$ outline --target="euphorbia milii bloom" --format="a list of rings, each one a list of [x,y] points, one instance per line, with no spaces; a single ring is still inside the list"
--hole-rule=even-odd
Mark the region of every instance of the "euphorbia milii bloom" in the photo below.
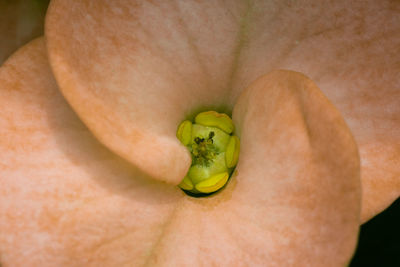
[[[37,39],[19,50],[0,69],[0,103],[3,109],[0,119],[1,179],[0,256],[4,266],[83,266],[343,266],[350,260],[356,243],[359,224],[377,213],[399,195],[399,66],[396,60],[399,34],[396,14],[399,4],[383,1],[357,4],[344,1],[311,5],[310,1],[227,1],[181,2],[109,1],[56,1],[51,2],[46,23],[46,38]],[[177,126],[191,113],[211,109],[230,111],[241,143],[239,161],[231,180],[224,189],[207,198],[194,198],[183,193],[177,186],[186,174],[191,160],[188,152],[176,137]],[[315,82],[298,72],[307,73]],[[295,71],[273,70],[284,68]],[[363,192],[361,199],[360,176]]]

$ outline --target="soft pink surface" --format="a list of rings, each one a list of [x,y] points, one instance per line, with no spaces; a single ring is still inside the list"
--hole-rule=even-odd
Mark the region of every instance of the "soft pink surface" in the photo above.
[[[98,143],[77,117],[58,91],[48,66],[43,39],[38,39],[21,49],[0,68],[0,104],[5,112],[0,117],[0,180],[0,253],[3,266],[241,266],[288,266],[342,266],[350,260],[356,242],[359,224],[360,202],[359,159],[356,145],[347,127],[337,111],[321,93],[314,83],[298,72],[276,71],[256,81],[243,93],[234,109],[234,117],[242,143],[240,160],[235,173],[225,189],[213,197],[197,199],[186,196],[177,187],[161,183],[147,177]]]
[[[166,221],[171,215],[183,193],[177,188],[160,184],[143,176],[129,164],[115,156],[97,142],[68,106],[57,88],[47,62],[43,39],[39,39],[22,48],[0,68],[0,100],[3,112],[0,118],[0,160],[1,164],[0,175],[1,181],[0,196],[0,249],[1,260],[4,266],[79,266],[98,263],[114,266],[131,259],[134,264],[143,263],[144,257],[152,248],[156,242]]]
[[[51,3],[47,20],[46,31],[50,61],[61,90],[74,109],[102,143],[155,178],[177,184],[188,167],[190,160],[185,150],[179,146],[175,137],[176,126],[187,114],[200,107],[224,107],[232,109],[240,93],[253,81],[271,70],[283,68],[303,72],[313,79],[343,115],[357,142],[361,157],[363,196],[362,220],[365,221],[381,211],[400,195],[400,66],[398,62],[398,48],[400,44],[400,3],[396,1],[261,1],[94,1],[81,1],[75,2],[56,0]]]

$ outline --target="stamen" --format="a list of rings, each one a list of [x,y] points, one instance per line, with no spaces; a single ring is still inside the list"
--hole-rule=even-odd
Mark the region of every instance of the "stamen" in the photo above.
[[[234,127],[233,122],[229,116],[223,113],[218,113],[214,111],[210,111],[206,112],[203,112],[199,114],[195,117],[195,123],[207,126],[210,126],[217,127],[229,134],[233,133]]]
[[[228,180],[229,176],[228,172],[224,172],[213,176],[208,179],[203,181],[199,183],[195,186],[197,190],[203,193],[210,193],[214,192],[218,190],[224,186]]]

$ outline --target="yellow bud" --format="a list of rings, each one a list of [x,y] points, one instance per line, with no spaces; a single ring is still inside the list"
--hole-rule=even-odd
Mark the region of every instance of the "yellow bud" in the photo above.
[[[191,140],[192,130],[192,122],[185,120],[179,125],[176,136],[181,142],[181,143],[185,145],[185,146],[189,144]]]
[[[195,118],[195,123],[200,124],[205,126],[209,126],[216,127],[220,129],[229,134],[233,132],[234,129],[234,125],[231,119],[228,115],[221,113],[220,113],[213,111],[206,111],[208,112],[203,112],[198,114]]]
[[[226,164],[228,168],[232,168],[235,166],[236,166],[238,160],[240,149],[240,142],[237,136],[231,136],[228,144],[226,149],[225,156]]]
[[[193,185],[193,184],[189,178],[190,177],[186,176],[185,177],[179,185],[179,187],[185,190],[192,190],[194,186]]]
[[[228,172],[224,172],[219,174],[214,175],[207,179],[195,185],[195,187],[199,192],[206,193],[210,193],[214,192],[218,190],[224,186],[228,180],[229,176]]]

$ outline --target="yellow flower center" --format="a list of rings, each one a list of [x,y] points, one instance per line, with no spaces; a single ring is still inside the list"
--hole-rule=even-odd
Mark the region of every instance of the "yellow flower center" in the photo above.
[[[179,185],[180,188],[194,196],[204,196],[215,192],[221,189],[228,181],[237,163],[240,149],[240,143],[238,137],[234,135],[234,126],[230,117],[225,114],[212,111],[198,113],[193,122],[186,120],[180,124],[177,131],[177,138],[187,147],[191,154],[192,158],[192,164],[187,174]]]

